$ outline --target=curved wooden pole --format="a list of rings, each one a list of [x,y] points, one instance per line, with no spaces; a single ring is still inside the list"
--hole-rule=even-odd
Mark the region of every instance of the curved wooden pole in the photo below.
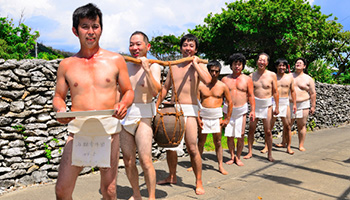
[[[159,64],[163,66],[175,65],[188,61],[192,61],[193,59],[193,57],[186,57],[188,58],[183,58],[178,60],[172,61],[163,61],[159,60],[149,59],[149,63],[155,63]],[[130,62],[132,62],[136,64],[141,64],[141,60],[139,59],[128,56],[124,56],[125,61]],[[207,65],[208,61],[203,59],[199,59],[199,62]]]

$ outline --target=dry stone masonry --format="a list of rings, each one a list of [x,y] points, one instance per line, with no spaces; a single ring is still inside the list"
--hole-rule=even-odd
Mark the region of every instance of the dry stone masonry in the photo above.
[[[20,60],[22,61],[0,59],[0,194],[4,191],[12,187],[49,182],[57,178],[59,164],[65,142],[67,138],[66,126],[59,124],[55,118],[55,114],[52,109],[52,99],[54,92],[56,73],[60,60],[44,61],[46,60]],[[317,98],[316,115],[310,117],[308,126],[310,130],[338,126],[345,123],[349,123],[350,107],[350,86],[332,85],[328,84],[316,83],[317,91]],[[154,143],[152,152],[155,159],[164,159],[165,155],[163,149],[159,148]],[[263,130],[261,124],[257,129],[255,137],[258,139],[263,137]],[[276,134],[280,133],[282,129],[281,123],[278,121],[273,132]],[[85,168],[82,173],[89,173],[94,170],[89,168]],[[246,130],[248,132],[248,124]]]

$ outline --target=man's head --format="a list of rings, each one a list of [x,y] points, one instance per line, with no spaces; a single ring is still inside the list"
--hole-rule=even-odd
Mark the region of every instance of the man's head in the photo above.
[[[241,72],[244,68],[246,63],[246,59],[244,55],[240,53],[234,53],[236,54],[232,54],[229,58],[228,62],[232,71],[235,73],[241,73]]]
[[[259,69],[263,70],[264,69],[268,66],[270,57],[269,56],[268,54],[264,53],[260,53],[258,56],[257,64],[258,68]]]
[[[305,58],[300,57],[296,59],[295,64],[295,70],[298,71],[296,70],[300,71],[298,70],[304,71],[304,70],[307,66],[307,62]]]
[[[288,66],[288,62],[287,60],[283,58],[280,58],[275,61],[275,66],[277,70],[277,74],[283,74],[285,73]]]
[[[87,18],[91,20],[96,20],[98,16],[99,18],[99,23],[102,31],[102,13],[100,9],[96,7],[97,6],[91,3],[90,3],[76,9],[73,14],[73,27],[77,30],[78,30],[78,26],[80,22],[80,19]]]
[[[150,50],[151,46],[151,45],[149,42],[149,40],[146,34],[140,31],[136,31],[130,36],[129,43],[129,50],[131,55],[136,58],[139,57],[147,56],[147,52]]]
[[[181,38],[180,43],[180,50],[184,58],[185,57],[189,57],[193,56],[197,53],[199,42],[198,43],[198,38],[192,34],[187,34]]]
[[[217,79],[219,77],[222,66],[221,66],[220,62],[216,61],[217,60],[214,60],[210,61],[207,65],[208,72],[209,72],[212,77],[212,81],[214,79]]]

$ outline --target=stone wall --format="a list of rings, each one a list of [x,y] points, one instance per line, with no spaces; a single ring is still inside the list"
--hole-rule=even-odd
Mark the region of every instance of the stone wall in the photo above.
[[[49,182],[57,178],[58,172],[58,168],[64,145],[67,138],[66,127],[57,122],[52,107],[52,99],[54,92],[56,73],[60,60],[47,61],[43,60],[9,60],[5,61],[0,59],[0,193],[9,188],[32,184]],[[345,123],[349,123],[350,107],[350,86],[333,85],[317,83],[317,103],[316,114],[310,117],[308,127],[311,129],[317,129],[337,126]],[[154,144],[152,152],[155,160],[164,158],[164,150],[158,147]],[[263,138],[263,133],[261,125],[257,127],[256,138]],[[281,131],[281,123],[277,122],[274,131],[274,135]],[[92,172],[91,168],[88,167],[83,170],[82,174]]]

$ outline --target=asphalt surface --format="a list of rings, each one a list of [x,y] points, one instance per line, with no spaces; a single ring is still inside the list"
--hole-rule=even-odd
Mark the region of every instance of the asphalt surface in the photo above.
[[[295,134],[292,138],[292,147],[296,154],[292,155],[287,154],[284,148],[273,148],[273,155],[275,162],[268,162],[265,154],[259,153],[263,146],[263,142],[256,142],[253,147],[253,158],[243,161],[246,166],[228,165],[224,164],[224,168],[228,171],[229,175],[222,175],[217,170],[216,156],[214,152],[203,152],[203,182],[206,193],[202,195],[195,195],[195,180],[193,172],[186,172],[191,163],[188,157],[180,158],[177,169],[178,183],[173,185],[156,186],[156,198],[173,200],[194,199],[262,199],[266,200],[273,199],[306,199],[316,200],[339,199],[350,199],[350,125],[337,128],[315,131],[307,134],[305,144],[306,152],[297,151],[298,139]],[[28,187],[1,195],[0,200],[20,200],[55,199],[54,183],[49,184]],[[99,189],[99,172],[79,177],[73,195],[74,200],[102,199]],[[127,199],[133,194],[126,177],[125,170],[121,168],[118,175],[117,199]],[[154,163],[158,180],[164,179],[167,175],[168,170],[166,161],[160,161]],[[148,196],[142,171],[139,167],[141,194],[145,200]],[[229,159],[229,152],[224,150],[224,162]],[[246,154],[248,148],[244,148],[242,157]],[[274,139],[274,143],[279,143],[281,139]]]

